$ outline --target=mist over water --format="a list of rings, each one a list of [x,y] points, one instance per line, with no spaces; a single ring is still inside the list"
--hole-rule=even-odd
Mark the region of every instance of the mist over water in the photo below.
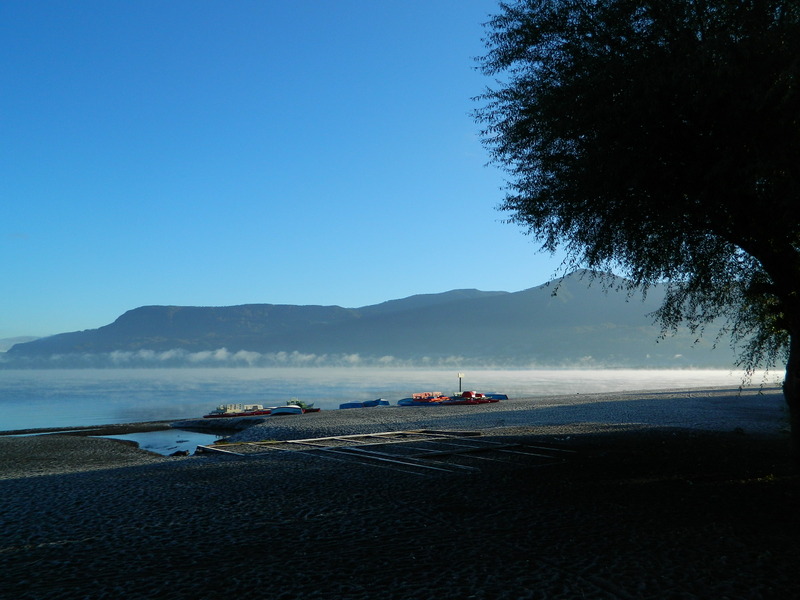
[[[459,391],[458,371],[454,369],[327,368],[120,369],[0,370],[0,430],[35,428],[87,426],[118,423],[198,418],[222,403],[257,403],[269,406],[286,404],[289,399],[298,399],[326,410],[337,409],[341,402],[385,398],[392,403],[417,391],[439,391],[449,395]],[[461,383],[463,390],[507,393],[511,398],[679,388],[726,387],[738,388],[742,382],[742,372],[730,370],[641,370],[629,369],[565,370],[544,369],[540,370],[466,370]],[[757,374],[752,378],[752,386],[779,384],[783,374],[776,371],[767,375]]]

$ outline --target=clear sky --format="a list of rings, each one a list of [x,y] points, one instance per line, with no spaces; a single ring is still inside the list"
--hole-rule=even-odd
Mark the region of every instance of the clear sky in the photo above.
[[[474,57],[483,53],[483,24],[498,7],[497,0],[2,0],[0,10],[0,337],[42,335],[100,327],[136,306],[156,304],[217,306],[250,303],[327,304],[356,307],[411,295],[463,288],[515,291],[539,285],[555,275],[560,261],[545,254],[519,227],[502,222],[502,172],[488,165],[471,112],[478,105],[471,99],[492,82],[476,71]]]

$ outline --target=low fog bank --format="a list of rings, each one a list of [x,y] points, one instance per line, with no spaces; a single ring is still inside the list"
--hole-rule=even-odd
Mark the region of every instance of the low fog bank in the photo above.
[[[541,361],[524,357],[482,360],[463,356],[427,356],[423,354],[413,358],[401,358],[390,355],[368,356],[355,353],[319,354],[290,351],[266,353],[242,350],[233,352],[223,348],[196,352],[179,349],[157,351],[144,349],[135,351],[116,351],[108,353],[75,353],[38,356],[17,356],[0,352],[0,369],[123,368],[160,368],[267,367],[371,367],[399,368],[404,367],[429,368],[481,368],[486,369],[519,368],[568,368],[589,369],[612,368],[673,369],[735,368],[732,364],[718,361],[709,362],[706,356],[692,357],[691,353],[656,356],[645,354],[635,364],[629,359],[599,359],[589,355],[567,360]]]

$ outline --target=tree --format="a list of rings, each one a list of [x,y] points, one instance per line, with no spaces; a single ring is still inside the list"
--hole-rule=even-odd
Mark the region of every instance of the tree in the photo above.
[[[548,250],[565,249],[571,266],[622,270],[637,289],[663,283],[669,291],[658,315],[665,333],[683,323],[697,330],[713,320],[723,318],[745,369],[786,363],[784,389],[796,447],[800,450],[800,2],[796,0],[524,0],[500,4],[500,12],[487,23],[486,54],[478,59],[481,71],[497,80],[481,97],[476,116],[493,159],[509,175],[502,209]]]

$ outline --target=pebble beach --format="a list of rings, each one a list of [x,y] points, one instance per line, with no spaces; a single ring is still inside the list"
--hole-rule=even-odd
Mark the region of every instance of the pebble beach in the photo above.
[[[800,544],[800,483],[790,454],[783,400],[778,390],[698,389],[507,400],[493,405],[350,409],[266,419],[229,437],[230,444],[426,429],[479,433],[482,439],[505,444],[553,446],[569,451],[567,459],[550,464],[527,456],[508,462],[486,460],[470,471],[421,474],[380,466],[324,459],[306,452],[272,452],[248,456],[205,454],[186,457],[161,457],[120,441],[78,435],[0,436],[0,596],[12,598],[204,598],[237,597],[345,599],[698,598],[800,598],[795,572]]]

